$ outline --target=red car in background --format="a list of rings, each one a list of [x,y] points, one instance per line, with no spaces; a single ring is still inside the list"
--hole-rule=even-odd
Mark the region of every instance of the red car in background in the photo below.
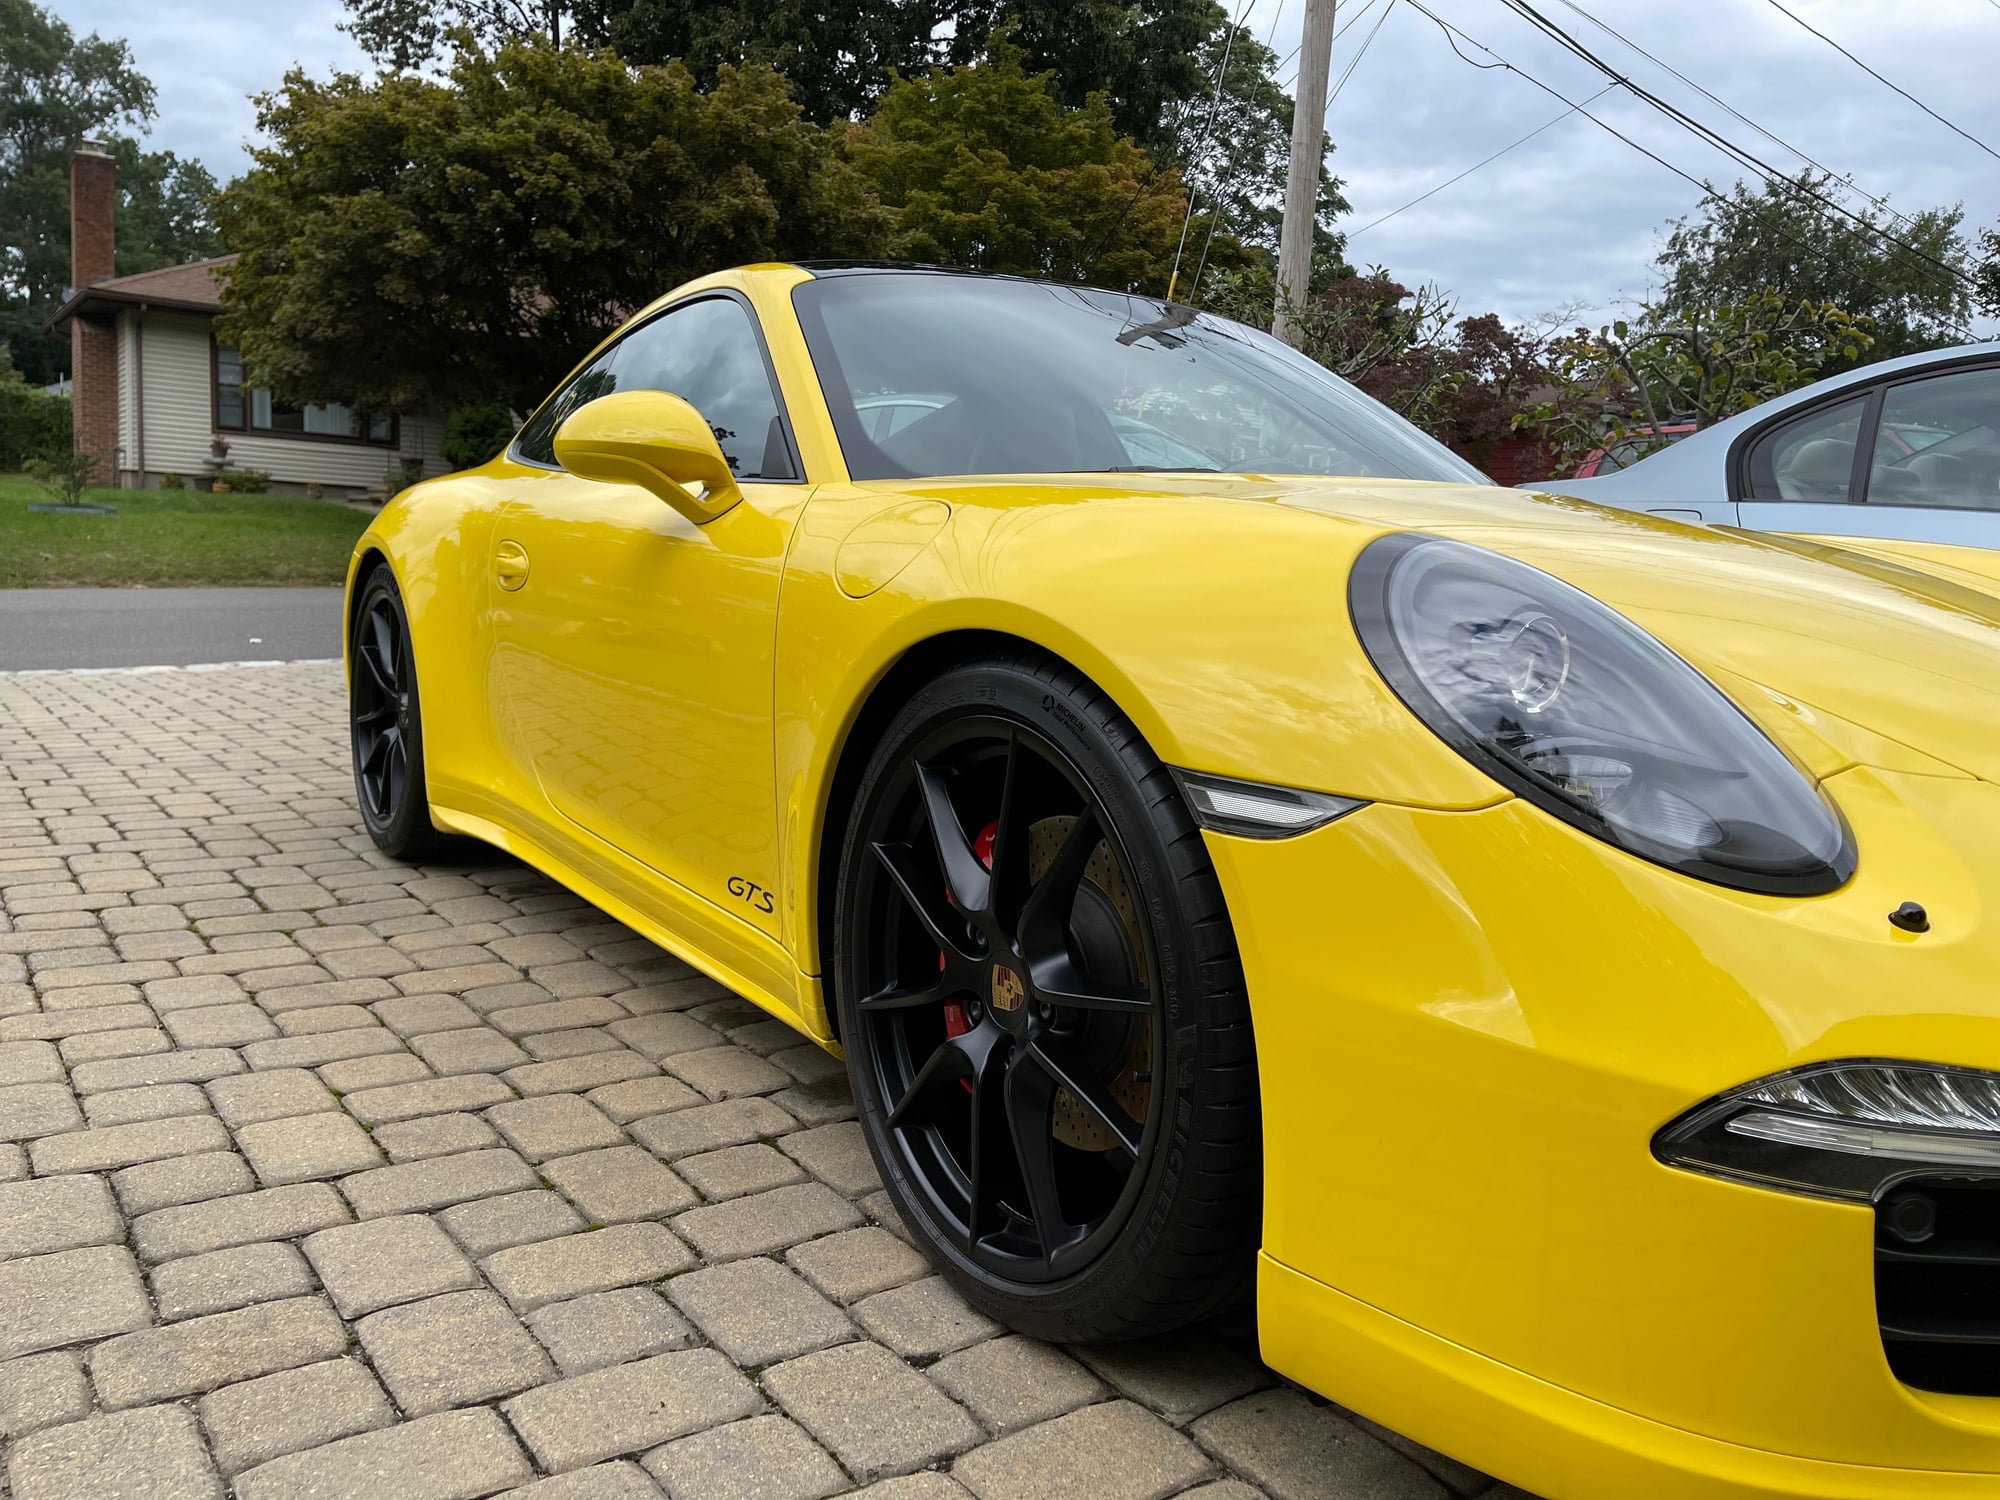
[[[1570,478],[1583,479],[1609,474],[1625,468],[1657,449],[1654,445],[1655,434],[1671,443],[1691,434],[1698,429],[1694,422],[1661,424],[1657,427],[1643,426],[1628,430],[1618,441],[1590,453]]]

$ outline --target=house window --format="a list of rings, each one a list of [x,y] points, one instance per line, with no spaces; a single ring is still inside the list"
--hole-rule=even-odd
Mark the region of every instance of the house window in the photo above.
[[[245,385],[241,357],[231,345],[215,345],[215,426],[256,435],[367,443],[382,446],[394,446],[397,440],[397,423],[393,414],[361,412],[349,404],[329,402],[298,404],[278,400],[268,388]]]

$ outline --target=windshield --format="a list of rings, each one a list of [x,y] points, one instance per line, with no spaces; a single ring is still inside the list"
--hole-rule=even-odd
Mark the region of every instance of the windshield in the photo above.
[[[850,474],[856,480],[1005,473],[1194,471],[1357,476],[1490,483],[1483,474],[1407,422],[1282,342],[1246,326],[1148,298],[1018,280],[919,272],[864,272],[823,276],[795,288],[794,300]]]

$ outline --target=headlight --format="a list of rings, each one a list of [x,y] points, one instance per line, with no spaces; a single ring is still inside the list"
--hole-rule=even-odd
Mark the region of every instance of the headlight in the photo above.
[[[1900,1178],[1916,1175],[2000,1175],[2000,1074],[1973,1069],[1871,1060],[1820,1064],[1764,1079],[1710,1101],[1665,1127],[1655,1139],[1655,1155],[1670,1165],[1822,1195],[1870,1201]]]
[[[1377,670],[1428,727],[1502,784],[1571,824],[1638,856],[1714,883],[1762,893],[1801,895],[1831,892],[1851,877],[1857,860],[1845,823],[1800,769],[1714,686],[1664,645],[1607,606],[1526,564],[1462,543],[1414,534],[1395,534],[1372,543],[1355,563],[1349,597],[1357,631]]]

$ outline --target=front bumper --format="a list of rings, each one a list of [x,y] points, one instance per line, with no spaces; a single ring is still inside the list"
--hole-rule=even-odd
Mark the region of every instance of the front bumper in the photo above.
[[[1984,1500],[2000,1496],[2000,1474],[1820,1462],[1717,1440],[1631,1414],[1526,1374],[1417,1328],[1263,1256],[1258,1271],[1259,1320],[1265,1359],[1310,1388],[1352,1392],[1362,1411],[1400,1432],[1454,1453],[1537,1494],[1552,1497],[1644,1497],[1648,1500],[1774,1500],[1778,1497],[1811,1497],[1815,1500]]]
[[[1377,805],[1303,838],[1266,843],[1209,837],[1242,949],[1260,1046],[1267,1181],[1262,1313],[1267,1360],[1339,1401],[1555,1500],[1610,1495],[2000,1495],[2000,1399],[1935,1395],[1903,1386],[1889,1370],[1876,1323],[1872,1210],[1717,1180],[1661,1165],[1649,1151],[1657,1128],[1704,1099],[1763,1075],[1827,1058],[1872,1056],[2000,1068],[2000,868],[2000,787],[1961,777],[1897,775],[1862,768],[1828,783],[1860,842],[1861,871],[1841,892],[1801,901],[1728,892],[1646,865],[1518,803],[1452,814]],[[1913,937],[1885,920],[1906,899],[1930,908],[1934,931]]]

